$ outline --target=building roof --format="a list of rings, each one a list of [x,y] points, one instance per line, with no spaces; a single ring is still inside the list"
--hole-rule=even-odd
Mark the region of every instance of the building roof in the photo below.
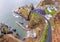
[[[34,12],[35,12],[39,14],[45,15],[46,13],[44,9],[35,9],[31,11]]]

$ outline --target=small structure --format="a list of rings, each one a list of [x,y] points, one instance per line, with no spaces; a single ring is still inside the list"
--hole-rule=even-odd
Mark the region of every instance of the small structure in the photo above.
[[[48,21],[52,16],[51,14],[46,14],[45,17]]]
[[[46,15],[46,13],[44,9],[35,9],[31,11],[34,12],[35,12],[39,14]]]
[[[52,12],[52,10],[58,11],[57,10],[56,6],[54,6],[46,5],[48,11],[51,12]]]
[[[31,31],[27,31],[27,39],[29,37],[36,38],[36,32],[33,30],[29,30]]]

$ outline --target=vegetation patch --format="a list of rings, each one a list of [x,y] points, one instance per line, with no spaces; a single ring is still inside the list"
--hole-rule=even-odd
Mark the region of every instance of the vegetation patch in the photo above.
[[[40,42],[46,42],[46,41],[48,34],[48,27],[46,25],[46,27],[43,34],[42,39],[41,37]]]
[[[53,12],[49,12],[46,8],[46,14],[51,14],[52,16],[57,12],[54,10],[51,11]]]
[[[34,18],[40,18],[40,15],[36,14],[38,13],[32,12],[33,19]]]

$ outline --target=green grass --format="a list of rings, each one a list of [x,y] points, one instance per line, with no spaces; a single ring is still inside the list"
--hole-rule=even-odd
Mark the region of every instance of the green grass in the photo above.
[[[37,28],[40,28],[38,27],[35,29],[35,31],[37,36],[38,36],[39,30]]]
[[[56,24],[54,25],[60,26],[60,24]]]
[[[54,10],[51,11],[53,12],[49,12],[46,8],[45,12],[46,10],[46,14],[51,14],[52,16],[57,12]]]
[[[54,22],[53,18],[52,17],[49,21],[52,27],[53,26],[55,25]]]
[[[53,23],[51,23],[51,26],[55,26],[55,24]]]
[[[48,5],[53,6],[55,5],[52,3],[51,3],[47,2],[49,3],[45,2],[44,5],[50,4]]]
[[[46,42],[47,37],[48,33],[48,27],[46,26],[45,30],[41,39],[40,38],[40,42]]]
[[[49,21],[52,27],[53,26],[60,26],[60,24],[54,24],[54,22],[51,18]]]
[[[45,3],[44,2],[43,7],[46,7],[47,4],[51,5],[49,6],[54,6],[54,4],[50,3]]]
[[[31,22],[30,25],[32,27],[36,25],[36,23],[35,22]]]
[[[32,16],[35,18],[40,18],[40,15],[36,14],[38,13],[32,12]]]
[[[54,6],[54,4],[50,4],[50,6]]]

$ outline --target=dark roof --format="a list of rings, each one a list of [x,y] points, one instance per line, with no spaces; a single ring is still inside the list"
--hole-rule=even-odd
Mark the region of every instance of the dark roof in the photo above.
[[[46,13],[44,9],[35,9],[31,11],[34,12],[35,12],[39,14],[45,15]]]

